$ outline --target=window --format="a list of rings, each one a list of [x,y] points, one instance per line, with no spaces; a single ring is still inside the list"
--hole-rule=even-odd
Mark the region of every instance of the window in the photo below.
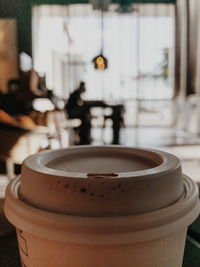
[[[62,6],[56,5],[42,5],[33,7],[33,15],[34,65],[35,69],[46,74],[48,87],[53,89],[57,95],[67,98],[70,92],[78,86],[80,80],[85,80],[87,87],[87,93],[85,97],[89,99],[114,99],[118,100],[143,99],[171,99],[173,96],[173,80],[174,66],[173,62],[174,50],[174,5],[159,4],[155,5],[151,4],[136,5],[133,13],[123,14],[116,13],[116,5],[111,5],[111,11],[104,13],[104,28],[103,32],[104,40],[104,54],[108,59],[109,68],[104,71],[95,70],[91,60],[101,52],[101,18],[100,11],[92,9],[92,6],[88,4],[77,4],[75,5]]]

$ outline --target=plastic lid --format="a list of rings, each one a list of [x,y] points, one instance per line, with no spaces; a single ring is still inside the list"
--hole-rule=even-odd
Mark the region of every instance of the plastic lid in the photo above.
[[[153,211],[171,205],[179,200],[184,194],[184,189],[180,163],[179,159],[168,153],[155,150],[116,146],[82,146],[78,147],[71,147],[66,149],[41,152],[27,158],[23,163],[19,196],[22,200],[31,205],[42,209],[66,214],[92,216],[114,216],[135,214]]]
[[[6,192],[6,199],[4,209],[6,215],[8,219],[17,229],[21,229],[25,232],[29,233],[33,236],[37,236],[45,239],[68,243],[90,245],[124,245],[144,242],[164,237],[168,235],[172,236],[174,234],[182,232],[186,235],[186,228],[198,217],[200,209],[200,205],[198,188],[194,181],[183,175],[183,180],[185,193],[181,200],[169,206],[159,210],[140,214],[135,214],[127,216],[107,217],[101,217],[73,216],[66,214],[61,214],[39,209],[27,204],[18,198],[18,189],[21,182],[18,176],[8,185]]]

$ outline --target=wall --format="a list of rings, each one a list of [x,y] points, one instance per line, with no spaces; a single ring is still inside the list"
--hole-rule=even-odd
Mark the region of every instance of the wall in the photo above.
[[[32,50],[31,31],[31,0],[0,0],[0,17],[13,18],[17,18],[17,28],[18,42],[18,46],[19,52],[23,51],[30,55],[32,54]]]
[[[19,77],[18,76],[18,61],[17,54],[16,33],[16,21],[15,19],[11,19],[5,18],[7,19],[0,19],[0,91],[2,92],[6,92],[7,90],[7,84],[8,80]]]

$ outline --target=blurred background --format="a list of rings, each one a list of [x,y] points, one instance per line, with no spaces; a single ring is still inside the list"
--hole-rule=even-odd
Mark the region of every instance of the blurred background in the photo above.
[[[191,177],[196,183],[200,184],[200,33],[200,0],[17,0],[0,0],[0,237],[1,256],[0,266],[5,267],[20,266],[15,233],[9,233],[13,228],[6,220],[3,211],[5,192],[8,182],[21,172],[21,164],[26,157],[41,150],[64,148],[75,145],[107,145],[140,146],[160,149],[175,154],[181,159],[183,172]],[[192,240],[191,248],[187,247],[188,262],[184,261],[186,266],[200,266],[198,257],[200,244]],[[199,221],[194,232],[200,242]]]
[[[53,149],[85,144],[100,145],[118,144],[129,146],[140,146],[162,149],[173,153],[181,159],[184,172],[192,177],[196,182],[200,182],[200,79],[198,74],[200,70],[200,4],[198,0],[115,0],[72,0],[27,0],[13,1],[0,0],[0,166],[2,189],[9,179],[20,173],[22,161],[31,154],[46,149]]]

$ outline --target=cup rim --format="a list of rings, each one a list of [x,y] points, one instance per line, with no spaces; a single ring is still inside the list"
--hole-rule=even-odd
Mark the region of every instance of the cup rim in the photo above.
[[[115,145],[95,146],[88,145],[84,146],[73,146],[66,148],[62,149],[50,150],[46,150],[30,156],[24,160],[23,165],[27,168],[35,172],[63,178],[90,178],[89,173],[87,172],[70,172],[54,169],[46,166],[45,158],[51,157],[51,160],[55,159],[59,156],[61,157],[71,152],[76,153],[83,150],[87,151],[92,150],[99,151],[103,150],[120,152],[121,153],[131,153],[136,156],[140,157],[144,159],[151,160],[151,156],[156,157],[157,162],[157,166],[140,170],[125,172],[114,172],[114,176],[111,175],[112,179],[127,178],[137,179],[138,178],[143,179],[153,177],[155,178],[158,175],[167,173],[172,172],[181,166],[180,160],[175,156],[169,153],[155,149],[151,149],[142,147],[137,147]],[[98,174],[102,177],[108,175],[102,172]],[[148,154],[148,156],[146,155],[143,154]]]
[[[154,211],[149,212],[142,214],[136,214],[123,216],[105,217],[78,216],[55,213],[55,212],[43,210],[30,205],[19,199],[18,194],[18,190],[20,183],[20,176],[11,182],[6,191],[5,213],[10,222],[16,227],[31,234],[54,240],[59,240],[64,242],[79,243],[111,244],[117,240],[118,243],[131,243],[142,242],[166,236],[182,229],[186,229],[197,217],[199,215],[200,203],[198,196],[198,186],[188,177],[183,174],[185,193],[184,197],[175,203],[167,207]],[[97,231],[102,230],[101,234]],[[31,227],[34,223],[35,227]]]

